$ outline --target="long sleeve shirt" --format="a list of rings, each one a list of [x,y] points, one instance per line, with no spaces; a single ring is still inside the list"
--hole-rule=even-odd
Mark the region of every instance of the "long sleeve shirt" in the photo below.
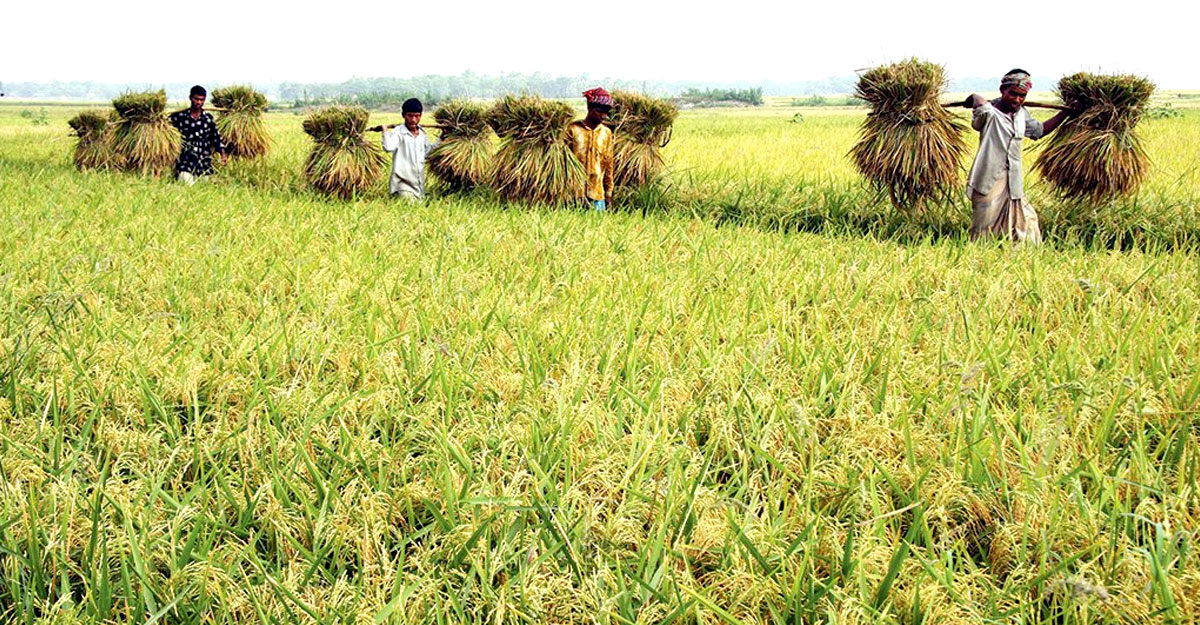
[[[198,118],[192,118],[190,110],[182,110],[171,114],[168,119],[172,126],[179,130],[183,141],[180,155],[175,166],[175,173],[184,172],[195,175],[206,175],[212,172],[212,155],[214,151],[224,151],[225,147],[219,134],[217,126],[211,114],[203,111]]]
[[[392,169],[389,180],[389,193],[408,195],[420,198],[424,196],[426,179],[425,160],[428,153],[437,143],[429,137],[422,127],[418,133],[415,137],[405,126],[401,125],[382,133],[382,148],[393,155]]]
[[[1022,147],[1024,138],[1038,139],[1044,135],[1043,123],[1035,118],[1023,107],[1013,114],[1004,113],[996,106],[998,99],[973,109],[972,128],[980,133],[980,144],[968,180],[968,195],[972,193],[988,194],[1002,177],[1006,176],[1010,197],[1015,200],[1024,198],[1022,167]]]
[[[582,121],[575,121],[568,126],[568,144],[578,160],[582,163],[587,174],[587,180],[583,195],[590,201],[611,199],[613,189],[614,155],[614,135],[611,129],[602,124],[592,129],[587,128]]]

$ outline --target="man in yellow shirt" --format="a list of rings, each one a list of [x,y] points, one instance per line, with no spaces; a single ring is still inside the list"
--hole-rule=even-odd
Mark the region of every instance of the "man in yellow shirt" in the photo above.
[[[614,165],[613,160],[613,131],[603,124],[613,105],[613,99],[610,93],[599,86],[583,93],[587,103],[587,115],[584,120],[572,122],[568,128],[568,143],[576,157],[583,164],[588,180],[582,192],[582,199],[594,210],[605,211],[612,198]]]

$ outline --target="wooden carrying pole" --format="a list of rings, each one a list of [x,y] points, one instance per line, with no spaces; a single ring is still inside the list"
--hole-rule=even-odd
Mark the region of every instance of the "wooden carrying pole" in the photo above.
[[[444,130],[446,127],[436,124],[421,124],[421,128],[432,128],[440,130]],[[376,125],[364,129],[368,132],[382,132],[382,125]],[[403,126],[403,122],[393,124],[389,124],[389,126],[396,127]]]
[[[1033,108],[1042,108],[1053,109],[1063,111],[1067,111],[1071,110],[1070,108],[1062,105],[1027,101],[1021,106]],[[971,108],[971,104],[969,100],[959,102],[947,103],[941,104],[945,108]]]

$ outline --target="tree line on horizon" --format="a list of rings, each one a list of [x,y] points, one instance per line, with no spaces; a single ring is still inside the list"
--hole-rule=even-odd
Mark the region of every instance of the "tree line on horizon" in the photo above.
[[[853,75],[806,81],[749,81],[708,83],[696,81],[643,81],[591,77],[585,74],[577,76],[551,76],[544,73],[487,75],[464,72],[458,75],[430,75],[407,78],[378,77],[372,78],[355,77],[341,82],[297,82],[251,83],[273,101],[283,104],[307,104],[354,101],[368,106],[398,94],[413,95],[435,101],[458,97],[492,98],[512,93],[527,93],[549,98],[574,98],[585,89],[601,84],[609,88],[640,92],[660,97],[697,97],[723,94],[735,96],[718,100],[758,104],[763,96],[831,95],[853,93],[857,77]],[[186,99],[189,88],[197,82],[211,88],[226,86],[225,82],[197,80],[169,83],[131,82],[119,83],[88,81],[12,82],[0,83],[7,98],[107,101],[129,91],[165,89],[172,101]],[[951,83],[951,91],[993,91],[998,77],[960,79]]]

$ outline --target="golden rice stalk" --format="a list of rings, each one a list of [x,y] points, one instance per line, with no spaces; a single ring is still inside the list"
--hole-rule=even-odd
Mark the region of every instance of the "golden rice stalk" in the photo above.
[[[646,186],[658,178],[665,169],[665,162],[657,145],[649,143],[640,143],[617,133],[614,138],[614,185],[618,188],[638,188]]]
[[[156,92],[128,93],[115,99],[112,104],[118,116],[111,129],[111,145],[116,161],[126,170],[157,176],[171,171],[180,153],[182,141],[180,134],[170,123],[165,113],[166,95],[164,89]]]
[[[385,156],[379,147],[365,139],[364,134],[369,114],[364,108],[353,106],[333,106],[313,112],[303,123],[303,130],[314,139],[314,146],[306,161],[304,171],[306,178],[315,189],[325,194],[344,199],[350,199],[378,182],[381,178],[386,162]]]
[[[536,96],[525,95],[521,96],[507,96],[496,103],[489,113],[489,123],[502,140],[495,157],[494,188],[503,199],[550,204],[568,204],[582,197],[587,174],[566,143],[567,127],[573,116],[570,106],[562,102],[548,101]]]
[[[114,165],[111,147],[108,142],[110,124],[115,116],[115,112],[92,109],[83,111],[68,121],[74,135],[78,138],[73,155],[74,163],[79,170],[92,169],[104,169]]]
[[[571,108],[566,103],[546,100],[538,96],[528,95],[515,96],[509,95],[496,102],[489,112],[489,123],[498,136],[508,139],[525,140],[534,140],[550,143],[558,142],[565,136],[566,128],[573,116]]]
[[[113,106],[121,119],[146,121],[155,119],[164,114],[166,103],[166,94],[164,89],[156,92],[130,92],[122,95],[113,100]]]
[[[219,132],[230,156],[245,158],[257,158],[265,155],[269,148],[270,142],[262,115],[268,105],[266,97],[249,86],[236,85],[214,90],[212,94],[212,101],[214,106],[221,109],[216,120]]]
[[[434,114],[435,119],[442,130],[439,143],[428,153],[426,162],[436,177],[443,182],[450,191],[465,191],[487,184],[494,176],[493,155],[494,151],[487,109],[484,105],[466,100],[450,100],[441,105]]]
[[[930,200],[952,196],[961,187],[961,164],[968,147],[962,133],[966,125],[941,105],[939,99],[946,85],[944,69],[936,64],[911,59],[906,61],[871,69],[861,76],[855,94],[870,104],[872,109],[861,127],[858,140],[850,154],[858,170],[876,190],[887,193],[893,205],[904,210],[919,208]]]
[[[634,92],[615,91],[613,95],[615,104],[607,122],[614,130],[614,184],[618,187],[644,187],[659,176],[665,168],[665,163],[660,151],[669,141],[678,110],[671,102]]]
[[[1143,114],[1155,89],[1154,84],[1145,78],[1129,75],[1095,75],[1082,72],[1061,78],[1056,91],[1066,107],[1081,112],[1065,120],[1048,140],[1046,149],[1040,154],[1035,164],[1041,175],[1057,193],[1066,198],[1101,203],[1135,193],[1148,172],[1149,160],[1135,129]]]

